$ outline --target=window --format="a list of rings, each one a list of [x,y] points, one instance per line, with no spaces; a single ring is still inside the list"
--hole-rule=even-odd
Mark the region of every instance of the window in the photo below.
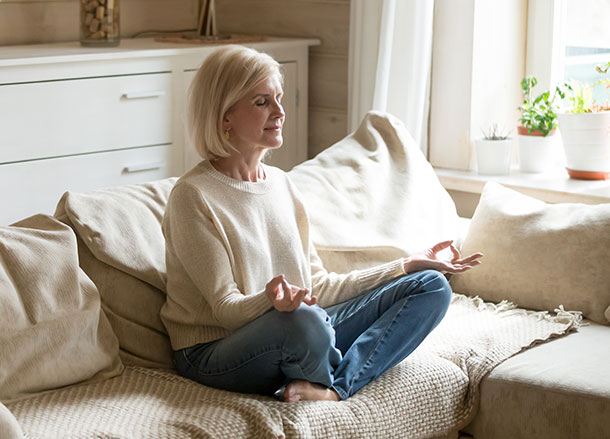
[[[595,68],[600,64],[607,64],[610,60],[610,0],[581,0],[577,1],[567,1],[565,23],[563,28],[565,49],[563,63],[563,80],[573,79],[588,83],[594,83],[599,80],[606,78],[610,79],[610,68],[604,75],[597,72]],[[599,103],[603,103],[610,99],[610,90],[603,86],[593,88],[593,98]]]

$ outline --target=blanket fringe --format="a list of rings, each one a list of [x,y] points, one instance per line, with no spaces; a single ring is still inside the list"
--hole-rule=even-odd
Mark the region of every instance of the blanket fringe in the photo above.
[[[524,315],[536,318],[538,320],[542,320],[567,325],[567,330],[573,330],[578,328],[584,324],[582,320],[582,312],[578,311],[565,311],[563,304],[554,310],[554,314],[550,314],[549,311],[537,311],[520,308],[514,303],[507,300],[503,300],[498,303],[486,302],[478,296],[470,296],[454,293],[451,303],[462,301],[468,301],[472,303],[478,311],[484,311],[488,310],[500,314],[507,315]]]

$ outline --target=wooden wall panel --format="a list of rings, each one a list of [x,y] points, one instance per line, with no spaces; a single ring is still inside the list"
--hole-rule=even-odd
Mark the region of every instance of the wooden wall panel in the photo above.
[[[309,96],[309,102],[311,106],[322,107],[326,107],[336,109],[346,109],[348,69],[347,69],[348,59],[346,55],[340,55],[317,53],[310,54],[310,79],[314,82],[314,86],[310,87]]]
[[[54,2],[0,3],[0,45],[32,44],[53,42],[72,41],[79,40],[79,0],[67,0]],[[121,0],[121,37],[129,37],[138,32],[149,30],[178,30],[195,28],[196,22],[197,0]]]
[[[313,156],[347,134],[347,70],[349,39],[349,0],[223,0],[217,3],[217,20],[220,31],[230,33],[260,34],[274,36],[311,37],[320,39],[322,44],[310,48],[309,85],[309,158]]]
[[[321,39],[321,45],[310,49],[309,90],[309,157],[313,156],[347,134],[347,75],[349,35],[349,0],[219,0],[217,4],[217,23],[221,32],[260,34],[275,36],[308,37]],[[0,45],[30,44],[78,40],[79,0],[60,0],[51,2],[35,1],[20,3],[0,3]],[[126,38],[147,30],[182,30],[195,28],[198,0],[121,0],[121,37]]]
[[[312,53],[320,52],[324,53],[347,54],[349,39],[349,1],[272,0],[223,0],[216,2],[217,10],[217,23],[221,31],[261,34],[277,36],[310,37],[319,38],[322,42],[321,46],[311,48]]]
[[[347,135],[347,115],[345,111],[321,108],[310,107],[309,116],[309,153],[311,158]]]

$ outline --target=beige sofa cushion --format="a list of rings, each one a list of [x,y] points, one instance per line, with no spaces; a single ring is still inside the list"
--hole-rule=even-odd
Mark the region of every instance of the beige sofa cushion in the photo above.
[[[466,430],[478,439],[503,439],[526,438],[549,439],[585,439],[610,437],[610,348],[610,327],[593,323],[579,329],[578,333],[534,347],[507,360],[495,368],[481,383],[480,408],[474,420]]]
[[[79,382],[114,377],[122,371],[122,364],[118,355],[118,342],[105,316],[101,311],[99,294],[92,282],[78,266],[76,237],[70,228],[53,218],[45,215],[37,215],[0,229],[0,342],[0,399],[5,401]]]
[[[162,232],[161,223],[169,194],[177,178],[171,178],[154,182],[97,190],[85,193],[66,192],[59,203],[55,215],[73,227],[81,242],[79,250],[80,264],[99,289],[103,307],[119,340],[122,358],[125,364],[148,367],[173,367],[172,352],[167,333],[159,317],[160,310],[165,300],[166,271],[165,266],[165,242]]]
[[[3,439],[23,439],[23,432],[19,424],[15,418],[9,410],[0,402],[0,431]]]
[[[401,121],[391,115],[379,112],[369,112],[356,131],[325,150],[312,159],[297,166],[289,172],[289,176],[302,194],[311,222],[312,240],[328,271],[345,272],[419,252],[443,240],[458,238],[458,218],[454,202],[440,183],[433,169]]]
[[[607,324],[610,319],[610,272],[609,267],[610,245],[610,204],[590,205],[568,203],[551,205],[504,187],[496,183],[491,182],[486,185],[474,214],[462,248],[464,255],[481,250],[485,255],[482,265],[476,269],[452,278],[452,285],[455,291],[471,295],[478,295],[486,300],[497,302],[505,299],[514,302],[521,308],[553,311],[561,305],[567,310],[582,311],[584,316],[597,322]]]

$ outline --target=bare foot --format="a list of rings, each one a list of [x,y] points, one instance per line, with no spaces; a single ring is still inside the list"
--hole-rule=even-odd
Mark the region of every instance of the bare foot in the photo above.
[[[336,392],[321,385],[302,380],[294,380],[287,385],[284,391],[283,398],[284,402],[311,401],[319,401],[323,400],[332,401],[339,401],[340,399]]]

